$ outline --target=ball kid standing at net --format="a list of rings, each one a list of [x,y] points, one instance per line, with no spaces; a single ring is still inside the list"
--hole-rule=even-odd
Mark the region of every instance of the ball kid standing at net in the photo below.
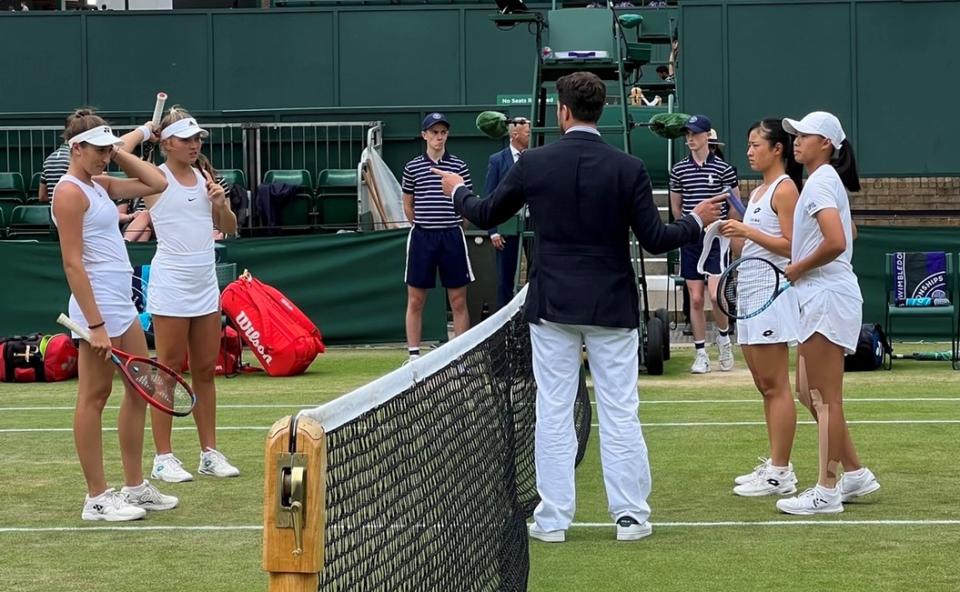
[[[735,478],[734,494],[745,496],[780,495],[795,493],[797,480],[790,459],[796,426],[796,412],[789,379],[789,346],[796,345],[799,310],[795,290],[788,290],[757,316],[737,320],[737,340],[758,389],[762,395],[769,442],[769,458],[752,472]],[[722,234],[732,240],[733,248],[742,258],[755,257],[766,259],[779,268],[785,267],[789,262],[793,232],[793,218],[802,180],[802,167],[793,158],[793,139],[785,132],[780,119],[764,119],[753,124],[748,133],[747,157],[751,168],[763,175],[763,183],[754,190],[746,204],[743,221],[729,220],[723,223]],[[741,266],[737,281],[738,294],[749,299],[751,291],[762,290],[767,279],[760,266]]]
[[[798,383],[806,379],[809,390],[798,384],[801,395],[809,391],[809,401],[802,401],[810,408],[818,422],[819,473],[817,485],[796,497],[778,500],[777,507],[782,512],[800,515],[843,512],[843,503],[877,490],[880,486],[872,472],[861,465],[846,425],[842,402],[844,355],[855,351],[861,329],[862,297],[852,263],[854,233],[847,191],[859,191],[860,186],[852,147],[836,117],[827,112],[812,112],[800,120],[783,119],[783,128],[795,136],[794,151],[796,160],[806,168],[808,176],[795,210],[790,265],[785,268],[785,276],[795,285],[800,305]]]
[[[193,414],[198,432],[201,450],[198,471],[202,474],[220,477],[234,477],[240,473],[217,448],[215,366],[220,344],[221,321],[218,284],[216,276],[213,233],[215,228],[227,234],[236,233],[237,222],[224,190],[203,167],[204,157],[200,152],[203,140],[209,135],[186,110],[174,106],[161,121],[160,146],[166,161],[159,168],[168,183],[166,191],[145,197],[158,239],[157,251],[152,261],[147,310],[152,314],[158,359],[163,364],[177,368],[189,354],[191,382],[198,399]],[[170,482],[190,481],[192,477],[172,451],[172,418],[157,411],[151,416],[156,452],[151,477]]]
[[[81,516],[83,520],[127,521],[142,518],[148,510],[166,510],[177,506],[178,498],[162,494],[142,477],[142,454],[146,402],[127,385],[118,418],[118,430],[125,485],[120,492],[107,487],[102,456],[102,411],[111,393],[114,367],[110,360],[111,347],[116,347],[134,355],[147,356],[146,342],[132,299],[132,269],[119,229],[119,216],[113,201],[164,191],[166,182],[156,169],[116,146],[124,141],[115,136],[107,123],[90,109],[80,109],[68,118],[64,133],[70,152],[70,166],[53,190],[52,218],[58,229],[64,269],[71,292],[68,315],[78,326],[89,328],[90,340],[79,343],[79,380],[74,425],[75,444],[88,490]],[[103,174],[112,159],[126,174],[128,179],[116,179]],[[152,130],[145,126],[124,137],[148,138]]]

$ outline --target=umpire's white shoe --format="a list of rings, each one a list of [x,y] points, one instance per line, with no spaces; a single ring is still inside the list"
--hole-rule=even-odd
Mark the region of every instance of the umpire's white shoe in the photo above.
[[[781,499],[776,502],[777,509],[785,513],[797,515],[834,514],[844,512],[840,493],[838,489],[831,494],[822,487],[818,485],[805,491],[798,496]]]
[[[565,530],[545,530],[540,527],[534,522],[529,525],[528,532],[530,537],[548,543],[561,543],[565,541]]]
[[[694,374],[704,374],[710,372],[710,363],[708,355],[704,349],[698,349],[696,352],[696,357],[691,367],[690,372]]]
[[[240,473],[239,469],[230,464],[224,455],[215,449],[209,449],[201,453],[200,463],[198,471],[200,474],[221,477],[237,477]]]
[[[155,456],[152,470],[150,476],[151,479],[158,479],[167,482],[174,483],[192,481],[194,477],[183,468],[182,462],[172,453],[169,453]]]
[[[632,541],[644,538],[652,534],[652,525],[647,521],[640,523],[635,519],[629,516],[621,516],[617,521],[617,530],[616,539],[619,541]]]
[[[125,486],[121,489],[121,493],[126,496],[127,500],[131,505],[150,511],[160,511],[173,509],[177,506],[179,501],[177,497],[163,494],[145,479],[141,485],[134,487]]]
[[[130,504],[126,496],[112,488],[95,497],[86,496],[81,516],[82,520],[93,521],[128,521],[142,519],[146,514],[146,510]]]
[[[843,473],[837,484],[843,502],[850,502],[856,498],[864,496],[874,492],[880,489],[880,485],[875,476],[868,468],[864,467],[857,471]]]

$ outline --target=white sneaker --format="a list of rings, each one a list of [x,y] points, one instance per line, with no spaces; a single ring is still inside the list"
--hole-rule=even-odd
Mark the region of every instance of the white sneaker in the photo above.
[[[794,497],[781,499],[776,502],[777,509],[785,513],[796,515],[832,514],[844,512],[839,489],[831,495],[818,485],[808,489],[798,496]]]
[[[719,354],[719,369],[724,372],[731,371],[734,366],[734,358],[732,342],[728,342],[725,344],[718,344]]]
[[[787,495],[795,493],[797,480],[796,476],[792,469],[785,471],[780,471],[767,464],[757,473],[755,478],[745,483],[736,485],[732,490],[735,495],[747,497],[755,497],[771,495]]]
[[[125,495],[129,504],[142,509],[152,511],[160,511],[173,509],[177,506],[179,501],[177,497],[163,494],[158,491],[155,486],[151,485],[146,479],[141,485],[134,487],[124,486],[121,490],[121,494]]]
[[[146,514],[145,510],[130,504],[125,496],[112,488],[93,498],[85,496],[85,501],[81,516],[82,520],[95,521],[126,521],[142,519]]]
[[[740,485],[745,484],[756,479],[765,468],[771,466],[771,462],[770,459],[762,457],[758,457],[760,463],[749,473],[738,476],[734,479],[735,484]],[[788,471],[793,472],[794,469],[792,463],[788,463]]]
[[[617,530],[616,539],[619,541],[632,541],[644,538],[652,534],[652,526],[647,520],[639,524],[636,519],[629,516],[622,516],[617,521]]]
[[[239,476],[240,472],[237,468],[230,464],[224,455],[215,449],[209,449],[206,451],[202,452],[198,472],[201,474],[219,477],[234,477]]]
[[[192,481],[194,477],[183,468],[183,464],[176,456],[171,453],[160,455],[156,455],[150,477],[151,478],[173,483]]]
[[[529,537],[548,543],[561,543],[565,541],[565,530],[555,530],[549,531],[541,529],[536,523],[531,523],[528,528]]]
[[[842,502],[850,502],[856,498],[864,496],[874,492],[880,489],[880,485],[875,476],[868,468],[862,467],[859,476],[855,476],[851,473],[844,473],[839,480],[837,486],[841,495]]]
[[[705,350],[705,349],[697,350],[695,359],[691,367],[690,372],[694,374],[704,374],[710,372],[710,364],[708,355]]]

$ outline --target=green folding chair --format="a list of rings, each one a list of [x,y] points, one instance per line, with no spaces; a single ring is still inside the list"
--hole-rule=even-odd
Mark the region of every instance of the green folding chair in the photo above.
[[[884,278],[886,297],[884,328],[887,335],[891,340],[897,325],[903,323],[909,323],[919,319],[943,319],[950,326],[952,351],[951,364],[954,370],[960,369],[960,321],[957,304],[958,292],[957,272],[953,253],[946,253],[946,290],[951,302],[949,306],[906,307],[897,306],[893,299],[893,274],[895,253],[887,253],[885,257],[885,267]],[[885,367],[888,370],[892,369],[892,356],[888,356]]]

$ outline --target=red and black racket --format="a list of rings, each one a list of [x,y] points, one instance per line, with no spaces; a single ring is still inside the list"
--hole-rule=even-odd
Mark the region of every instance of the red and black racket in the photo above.
[[[112,347],[111,359],[131,387],[152,406],[173,416],[182,417],[190,414],[196,402],[195,393],[179,374],[162,364],[148,358],[132,355]],[[62,313],[56,321],[72,331],[89,343],[90,335],[88,330],[80,326]]]

